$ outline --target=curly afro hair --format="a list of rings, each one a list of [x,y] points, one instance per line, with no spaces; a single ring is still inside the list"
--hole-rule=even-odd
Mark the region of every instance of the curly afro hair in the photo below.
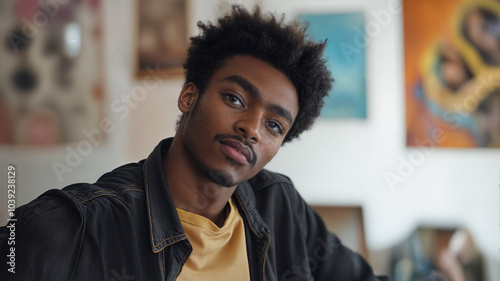
[[[263,15],[257,6],[252,13],[239,6],[233,6],[231,13],[219,19],[217,24],[198,22],[198,26],[202,31],[200,35],[190,38],[191,42],[184,67],[186,75],[186,83],[190,82],[194,83],[202,94],[210,79],[217,70],[222,67],[226,60],[235,55],[249,55],[268,63],[285,74],[292,82],[298,92],[299,108],[297,116],[283,143],[288,142],[297,137],[305,130],[309,129],[319,115],[324,103],[323,98],[327,96],[333,81],[330,71],[326,68],[326,61],[322,56],[326,41],[319,43],[308,40],[306,32],[307,27],[295,21],[289,24],[284,24],[284,14],[278,20],[273,14]]]

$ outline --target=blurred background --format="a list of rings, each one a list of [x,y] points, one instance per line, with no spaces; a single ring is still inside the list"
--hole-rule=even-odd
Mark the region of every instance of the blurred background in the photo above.
[[[258,4],[267,12],[285,13],[287,20],[309,21],[312,39],[328,39],[327,56],[336,82],[322,115],[311,131],[303,134],[300,139],[284,146],[267,168],[290,176],[303,197],[331,222],[348,217],[356,222],[346,237],[356,233],[353,243],[372,263],[377,273],[391,274],[395,280],[446,280],[440,274],[429,275],[437,268],[453,280],[500,280],[500,98],[497,90],[500,86],[500,14],[499,1],[412,0],[246,0],[235,1],[225,0],[1,0],[0,5],[0,164],[0,181],[7,183],[7,165],[16,166],[16,206],[26,204],[47,190],[78,182],[94,182],[102,174],[122,164],[146,158],[160,140],[174,135],[176,121],[180,113],[175,103],[183,83],[182,63],[189,36],[198,34],[197,21],[213,21],[228,11],[234,2],[248,8]],[[7,218],[7,188],[0,192],[0,218]]]

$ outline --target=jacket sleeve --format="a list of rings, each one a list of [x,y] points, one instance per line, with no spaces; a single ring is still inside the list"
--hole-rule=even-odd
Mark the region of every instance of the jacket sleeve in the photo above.
[[[64,196],[60,190],[48,192],[31,202],[16,209],[14,227],[12,227],[12,223],[0,228],[0,280],[38,280],[42,281],[65,280],[70,280],[78,259],[84,228],[84,221],[74,204]],[[7,237],[14,237],[14,242],[9,242]],[[6,255],[15,255],[14,260]]]
[[[309,254],[309,263],[311,267],[311,271],[314,276],[314,280],[362,281],[391,280],[387,277],[375,277],[370,266],[363,257],[347,248],[341,243],[338,237],[328,231],[323,221],[313,208],[305,202],[295,189],[293,189],[292,200],[294,203],[297,217],[296,219],[305,237]]]

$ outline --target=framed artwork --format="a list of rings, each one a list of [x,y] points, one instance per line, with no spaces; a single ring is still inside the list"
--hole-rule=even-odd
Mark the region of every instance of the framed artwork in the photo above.
[[[328,40],[325,50],[325,55],[328,60],[328,66],[335,80],[332,91],[326,100],[321,115],[322,118],[340,118],[363,119],[367,119],[366,82],[366,67],[364,21],[364,16],[362,12],[356,12],[354,13],[324,14],[302,14],[298,16],[298,20],[309,23],[308,31],[315,41],[319,41]]]
[[[418,280],[462,280],[473,281],[488,280],[486,270],[486,259],[484,254],[477,245],[477,241],[469,230],[462,227],[456,227],[450,226],[441,228],[421,225],[415,229],[403,240],[391,248],[390,272],[389,277],[395,281]]]
[[[183,75],[183,70],[182,66],[185,60],[188,44],[188,40],[187,21],[188,1],[184,0],[137,0],[139,19],[137,41],[137,77],[143,77],[149,74],[153,68],[155,73],[159,73],[166,78],[178,77]]]
[[[416,1],[404,0],[404,42],[406,89],[406,146],[426,146],[471,148],[476,147],[500,147],[500,2],[492,0],[424,0]]]
[[[102,4],[101,0],[83,1],[44,1],[14,0],[0,2],[0,37],[5,39],[0,46],[1,63],[0,68],[0,144],[36,146],[44,147],[87,140],[90,133],[98,129],[106,113],[103,75],[102,16]],[[106,137],[101,133],[94,140],[102,142]]]
[[[329,206],[313,205],[314,210],[321,216],[328,230],[337,235],[345,246],[359,254],[368,260],[369,256],[368,249],[366,243],[364,225],[364,220],[363,211],[361,206]]]

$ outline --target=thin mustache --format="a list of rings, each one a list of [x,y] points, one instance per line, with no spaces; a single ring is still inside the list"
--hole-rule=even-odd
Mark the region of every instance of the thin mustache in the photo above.
[[[222,139],[233,139],[238,141],[242,143],[249,148],[252,155],[252,163],[250,164],[254,165],[256,163],[257,159],[257,155],[255,152],[251,143],[245,140],[240,136],[239,135],[219,134],[214,137],[214,142],[219,141]]]

